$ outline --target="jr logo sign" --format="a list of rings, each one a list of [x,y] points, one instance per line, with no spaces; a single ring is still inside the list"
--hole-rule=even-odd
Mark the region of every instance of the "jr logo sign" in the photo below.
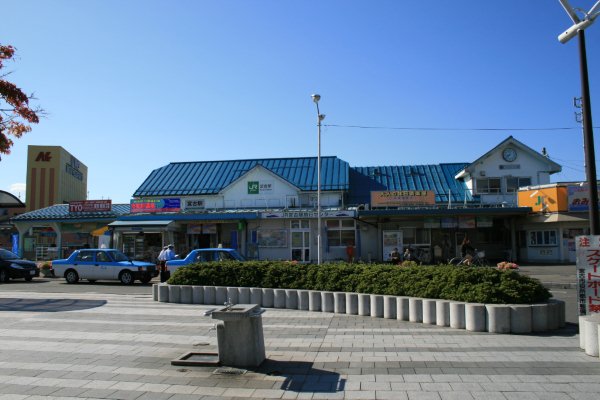
[[[40,152],[37,156],[35,160],[37,162],[41,161],[44,162],[50,162],[52,157],[51,154],[51,152]]]
[[[257,181],[248,181],[248,194],[259,194],[259,182]]]

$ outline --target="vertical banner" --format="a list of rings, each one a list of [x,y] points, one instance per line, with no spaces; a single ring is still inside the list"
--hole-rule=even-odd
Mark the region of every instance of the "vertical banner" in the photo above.
[[[19,255],[19,234],[14,234],[11,236],[12,242],[12,252],[18,255]]]
[[[575,240],[576,246],[577,290],[577,294],[579,315],[588,315],[594,313],[600,313],[600,297],[599,293],[600,283],[600,236],[596,235],[594,236],[577,236]]]

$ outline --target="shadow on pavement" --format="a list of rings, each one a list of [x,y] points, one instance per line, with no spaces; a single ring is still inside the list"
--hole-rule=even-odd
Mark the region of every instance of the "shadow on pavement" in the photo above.
[[[343,392],[345,388],[346,379],[340,378],[340,374],[335,372],[324,370],[315,369],[312,362],[288,361],[277,361],[267,359],[257,368],[252,371],[273,376],[281,376],[285,378],[281,385],[280,390],[299,392],[309,392],[330,393]]]
[[[0,298],[0,311],[19,311],[42,312],[59,312],[81,310],[93,308],[102,306],[107,303],[105,300],[93,300],[71,299],[34,299],[12,298]]]

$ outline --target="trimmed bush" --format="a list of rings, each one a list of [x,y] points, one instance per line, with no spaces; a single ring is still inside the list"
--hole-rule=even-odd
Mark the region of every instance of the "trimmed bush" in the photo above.
[[[547,301],[551,296],[548,290],[537,280],[510,270],[506,271],[490,268],[445,265],[435,266],[411,266],[403,267],[387,264],[369,264],[325,263],[320,266],[312,264],[297,264],[280,261],[256,261],[244,262],[231,261],[227,262],[197,264],[178,268],[167,283],[178,285],[197,285],[302,289],[338,292],[352,292],[451,300],[467,302],[495,304],[528,304]]]

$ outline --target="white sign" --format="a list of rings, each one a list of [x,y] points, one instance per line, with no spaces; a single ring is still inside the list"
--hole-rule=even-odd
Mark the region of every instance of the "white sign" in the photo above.
[[[313,218],[318,218],[318,214],[317,211],[286,211],[284,212],[277,212],[261,213],[259,218],[263,219],[286,218],[290,219]],[[328,218],[351,218],[355,216],[355,211],[351,210],[351,211],[321,211],[321,217]]]
[[[579,315],[588,315],[594,313],[600,313],[600,295],[599,291],[600,287],[600,236],[578,236],[575,238],[576,244],[576,251],[577,285],[578,283],[577,292]]]
[[[184,198],[183,201],[184,209],[187,211],[200,210],[204,210],[205,206],[204,199],[200,198]]]

